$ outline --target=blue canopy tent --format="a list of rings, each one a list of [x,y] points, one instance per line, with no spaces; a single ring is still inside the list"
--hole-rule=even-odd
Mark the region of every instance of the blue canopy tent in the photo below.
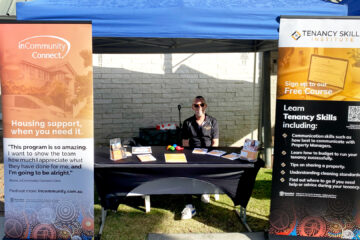
[[[76,0],[33,0],[33,1],[17,3],[17,20],[40,20],[47,21],[58,20],[93,21],[93,53],[157,53],[206,52],[242,52],[263,51],[262,99],[260,112],[261,118],[260,129],[266,129],[261,137],[264,143],[267,154],[267,165],[270,164],[271,149],[270,118],[270,75],[269,70],[270,55],[268,51],[277,48],[279,17],[283,15],[314,16],[349,16],[360,15],[360,0],[354,0],[224,0],[126,0],[120,1]]]
[[[337,5],[327,0],[228,0],[129,0],[117,1],[73,0],[35,0],[33,1],[16,3],[17,20],[91,20],[93,24],[94,53],[142,52],[227,52],[252,51],[261,49],[276,48],[276,43],[263,40],[278,40],[278,20],[280,15],[342,16],[355,15],[360,12],[360,3],[356,0],[345,0]]]
[[[93,20],[93,37],[130,37],[153,38],[189,38],[222,39],[273,40],[278,38],[277,30],[278,24],[276,20],[279,15],[315,15],[348,16],[348,4],[334,4],[320,0],[278,0],[274,1],[262,0],[171,0],[153,1],[149,0],[103,1],[81,0],[36,0],[17,4],[17,20]]]

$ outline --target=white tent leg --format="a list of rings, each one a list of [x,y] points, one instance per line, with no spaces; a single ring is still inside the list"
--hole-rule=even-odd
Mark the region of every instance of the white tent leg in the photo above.
[[[105,210],[102,206],[101,211],[101,219],[99,232],[97,238],[98,239],[100,239],[105,225],[106,216],[107,214],[107,210]]]
[[[257,53],[256,51],[252,54],[254,54],[253,69],[253,76],[252,93],[252,101],[251,114],[251,118],[252,120],[250,121],[251,127],[251,139],[254,139],[254,134],[255,128],[253,119],[255,118],[255,113],[254,108],[255,110],[255,104],[256,86],[256,78],[257,58]]]

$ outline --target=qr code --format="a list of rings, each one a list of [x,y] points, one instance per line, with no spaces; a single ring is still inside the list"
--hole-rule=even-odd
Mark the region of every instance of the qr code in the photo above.
[[[349,106],[348,113],[348,121],[351,122],[360,122],[360,106]]]

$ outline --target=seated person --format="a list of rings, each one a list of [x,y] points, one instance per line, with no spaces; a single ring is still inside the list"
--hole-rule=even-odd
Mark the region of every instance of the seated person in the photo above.
[[[192,108],[195,114],[191,117],[185,120],[183,124],[182,135],[182,145],[185,147],[190,147],[194,148],[199,147],[217,147],[219,144],[219,130],[218,125],[216,119],[210,116],[205,113],[207,106],[205,98],[201,96],[197,96],[193,101]],[[189,219],[196,214],[196,211],[192,204],[187,204],[182,212],[182,219]],[[204,194],[200,197],[202,201],[207,203],[211,200],[209,194]],[[218,199],[219,196],[216,194],[214,199]]]
[[[205,99],[201,96],[197,96],[193,101],[192,108],[195,113],[193,116],[185,120],[183,124],[182,137],[183,138],[182,143],[184,147],[212,147],[210,146],[217,147],[219,144],[219,131],[217,121],[216,119],[210,116],[205,113],[207,106]]]

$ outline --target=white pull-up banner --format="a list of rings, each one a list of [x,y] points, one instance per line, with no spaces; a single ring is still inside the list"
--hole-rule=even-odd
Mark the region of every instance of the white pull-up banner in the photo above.
[[[16,239],[91,239],[94,231],[93,196],[94,187],[93,182],[93,102],[92,67],[92,35],[90,23],[69,23],[11,22],[9,23],[0,23],[0,63],[4,141],[5,201],[5,237]]]
[[[360,18],[307,18],[299,19],[287,17],[280,20],[276,122],[272,196],[269,233],[271,239],[308,239],[312,237],[322,239],[360,239],[360,87]]]

